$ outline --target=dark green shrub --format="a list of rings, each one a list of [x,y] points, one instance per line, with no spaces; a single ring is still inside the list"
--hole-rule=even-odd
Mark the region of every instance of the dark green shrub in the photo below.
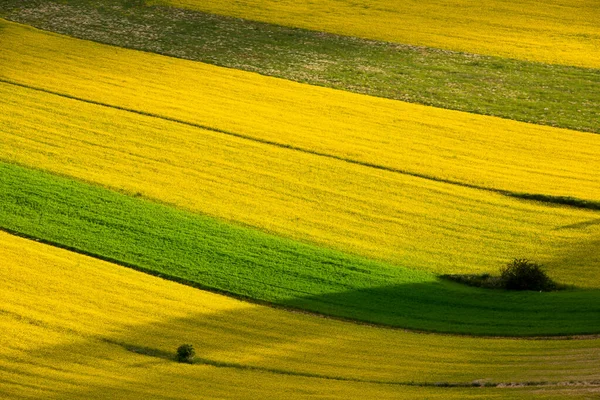
[[[183,363],[192,363],[195,356],[195,351],[192,345],[190,344],[184,344],[180,346],[179,346],[177,350],[177,361]]]
[[[565,290],[571,288],[571,286],[556,283],[547,276],[541,265],[535,263],[525,259],[515,259],[500,270],[500,276],[495,276],[488,273],[476,274],[450,274],[440,275],[441,278],[449,280],[470,286],[489,289],[523,290],[544,291]]]
[[[500,279],[503,287],[508,290],[521,290],[544,291],[554,290],[557,286],[546,274],[542,266],[526,259],[515,259],[501,269],[501,274]]]

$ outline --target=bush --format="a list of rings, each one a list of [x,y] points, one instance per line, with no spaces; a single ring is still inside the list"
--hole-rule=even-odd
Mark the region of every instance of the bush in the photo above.
[[[508,263],[506,267],[502,268],[500,277],[503,287],[508,290],[521,290],[544,291],[548,291],[556,289],[556,285],[546,274],[542,266],[526,259],[514,259],[512,262]]]
[[[195,351],[192,345],[190,344],[184,344],[180,346],[179,346],[177,350],[177,361],[183,363],[192,363],[195,356]]]

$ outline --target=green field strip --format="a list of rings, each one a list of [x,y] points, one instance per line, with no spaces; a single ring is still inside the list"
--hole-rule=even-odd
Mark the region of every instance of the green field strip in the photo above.
[[[476,289],[438,280],[431,274],[395,267],[225,224],[210,218],[191,214],[44,173],[2,163],[1,174],[0,227],[54,243],[88,254],[110,259],[179,280],[288,307],[380,324],[432,331],[480,335],[514,336],[586,334],[600,332],[600,296],[598,290],[585,290],[548,293],[527,292],[515,293]]]
[[[133,49],[141,50],[279,77],[305,83],[444,108],[590,132],[600,132],[595,116],[600,106],[600,77],[597,70],[529,62],[363,40],[197,12],[166,7],[127,7],[122,1],[106,0],[92,2],[79,0],[57,1],[6,0],[0,7],[0,14],[11,20],[32,25],[39,28],[80,38]],[[81,19],[82,13],[91,17]]]

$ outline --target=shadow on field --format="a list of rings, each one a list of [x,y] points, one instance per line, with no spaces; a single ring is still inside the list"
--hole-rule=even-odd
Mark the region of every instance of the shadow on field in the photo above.
[[[600,233],[596,234],[592,233],[587,239],[579,242],[573,241],[564,246],[557,246],[557,250],[553,255],[548,262],[544,263],[548,268],[548,273],[559,282],[563,280],[575,282],[577,286],[589,288],[596,288],[600,287]],[[592,230],[597,231],[600,219],[593,219],[579,223],[558,227],[559,230],[568,229],[592,232]],[[562,279],[563,276],[568,278]],[[564,266],[568,264],[568,268]]]
[[[555,228],[555,230],[577,229],[585,228],[596,225],[600,225],[600,218],[594,218],[589,220],[573,224],[565,225]]]
[[[352,330],[357,336],[349,336],[346,324],[334,321],[323,323],[323,319],[289,313],[290,318],[282,318],[281,311],[251,305],[244,308],[210,314],[198,314],[185,318],[158,319],[154,324],[135,325],[135,311],[130,326],[111,326],[112,334],[88,339],[65,332],[65,340],[70,344],[35,349],[36,373],[45,374],[46,367],[54,379],[67,383],[54,386],[52,399],[138,398],[141,393],[155,393],[156,398],[164,398],[164,393],[172,391],[172,398],[189,398],[189,389],[180,385],[192,385],[198,393],[210,398],[228,393],[237,378],[246,386],[250,394],[253,389],[260,391],[260,379],[281,380],[282,386],[299,385],[290,375],[302,378],[331,378],[320,383],[359,380],[375,382],[424,383],[433,386],[434,382],[467,383],[477,380],[494,381],[537,381],[551,377],[560,380],[574,366],[567,362],[558,371],[553,365],[569,351],[548,354],[541,350],[533,357],[522,359],[530,369],[515,368],[514,354],[521,354],[530,341],[508,341],[506,351],[509,356],[504,362],[502,357],[493,362],[481,358],[487,347],[471,338],[452,338],[452,351],[448,351],[449,342],[432,340],[432,335],[407,334],[402,342],[392,339],[396,333],[389,330],[383,338],[371,335],[372,327],[359,327]],[[600,379],[598,364],[600,354],[596,351],[577,358],[577,374]],[[197,353],[197,363],[210,367],[182,365],[174,361],[175,349],[184,342],[193,344]],[[363,358],[368,358],[376,366],[365,371]],[[14,365],[27,375],[29,362]],[[589,348],[599,345],[596,339],[590,342]],[[285,395],[283,388],[274,398]]]
[[[293,323],[281,319],[282,311],[256,306],[212,314],[199,314],[192,317],[160,320],[153,324],[135,325],[135,315],[132,315],[132,325],[119,333],[87,340],[79,337],[70,338],[68,345],[35,349],[35,363],[43,375],[46,367],[56,380],[68,383],[52,386],[53,394],[43,398],[66,399],[141,398],[136,396],[163,398],[159,393],[171,392],[172,399],[190,398],[190,386],[196,389],[200,398],[238,398],[232,392],[232,384],[243,384],[248,392],[247,398],[263,398],[261,379],[280,380],[281,390],[271,394],[272,398],[286,398],[286,390],[303,391],[302,379],[333,378],[321,381],[320,385],[356,379],[399,382],[406,378],[406,382],[423,380],[420,371],[407,378],[405,364],[383,365],[370,371],[359,368],[353,358],[360,357],[360,349],[346,361],[333,360],[328,356],[330,347],[339,344],[339,335],[346,334],[342,323],[332,321],[324,326],[322,318],[293,314]],[[176,347],[184,343],[194,344],[197,354],[196,366],[178,364],[174,359]],[[453,356],[444,361],[444,355],[424,351],[423,362],[441,365],[454,363]],[[463,372],[457,377],[446,368],[428,372],[427,379],[449,380],[462,378]],[[369,353],[380,353],[382,360],[389,356],[390,349],[367,347]],[[26,363],[14,366],[26,375],[29,369]],[[289,376],[301,377],[298,382]],[[324,388],[319,394],[323,395],[328,392]],[[109,378],[103,377],[107,368]],[[215,368],[202,368],[202,364]],[[337,354],[343,358],[349,354]],[[353,344],[356,338],[349,338]]]
[[[588,277],[595,277],[600,276],[600,237],[587,242],[581,243],[576,243],[572,245],[552,260],[550,264],[559,266],[567,264],[571,265],[580,270],[583,279],[588,279]],[[600,281],[593,282],[596,286],[600,285]]]
[[[503,290],[479,289],[452,282],[436,282],[399,285],[359,290],[286,300],[283,304],[296,308],[315,310],[322,313],[381,324],[435,332],[473,335],[530,336],[583,334],[600,332],[600,290],[577,290],[543,293],[529,291],[511,292]]]

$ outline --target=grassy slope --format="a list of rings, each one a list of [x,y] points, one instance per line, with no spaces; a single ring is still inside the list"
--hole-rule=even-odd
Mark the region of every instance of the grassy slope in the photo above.
[[[600,282],[597,235],[600,229],[597,212],[565,208],[520,201],[496,194],[384,171],[234,137],[194,127],[0,83],[1,125],[0,145],[4,148],[1,159],[51,171],[171,204],[182,208],[257,227],[263,230],[353,253],[390,261],[398,265],[442,273],[495,271],[513,257],[528,257],[547,264],[552,275],[561,282],[595,288]]]
[[[488,388],[473,392],[463,389],[412,388],[398,385],[370,384],[361,381],[402,384],[411,382],[433,386],[435,382],[469,384],[474,381],[497,383],[592,381],[600,379],[599,358],[600,339],[563,341],[465,338],[411,333],[356,325],[253,305],[162,280],[104,262],[0,232],[1,296],[4,300],[0,307],[0,396],[23,384],[15,399],[36,389],[47,395],[36,398],[94,398],[102,393],[120,393],[119,398],[178,395],[184,398],[197,394],[212,397],[225,393],[230,397],[263,398],[268,395],[281,398],[288,389],[300,397],[310,392],[348,397],[355,391],[364,397],[415,395],[471,395],[510,397],[521,392],[507,389],[503,392]],[[190,366],[173,363],[174,350],[182,343],[192,343],[198,351],[198,365]]]
[[[62,0],[58,2],[34,0],[4,0],[0,6],[0,16],[4,12],[7,18],[76,37],[239,69],[287,79],[377,96],[541,124],[586,131],[600,132],[595,117],[600,106],[600,75],[593,70],[520,61],[365,40],[310,31],[166,7],[128,7],[122,0]]]
[[[83,98],[196,123],[246,136],[348,160],[430,177],[503,190],[555,196],[569,196],[587,200],[599,200],[600,176],[594,172],[600,169],[600,136],[415,105],[293,83],[243,72],[101,45],[45,33],[15,24],[4,23],[5,28],[0,40],[3,50],[0,54],[0,78]]]
[[[0,172],[0,226],[78,250],[132,265],[149,272],[232,293],[296,308],[303,308],[327,314],[392,325],[437,331],[473,334],[502,335],[574,334],[600,332],[600,311],[597,290],[544,293],[531,292],[515,293],[477,289],[439,280],[426,273],[391,266],[279,238],[244,228],[231,226],[206,217],[194,215],[73,181],[3,163]]]
[[[594,68],[600,68],[600,29],[597,23],[599,1],[557,0],[542,2],[534,0],[523,0],[516,3],[509,0],[489,0],[484,3],[468,0],[452,0],[428,3],[417,0],[398,1],[394,0],[327,0],[316,3],[308,0],[242,0],[234,2],[226,0],[156,0],[151,2],[195,9],[220,14],[359,37],[484,54],[556,64],[576,65]]]

